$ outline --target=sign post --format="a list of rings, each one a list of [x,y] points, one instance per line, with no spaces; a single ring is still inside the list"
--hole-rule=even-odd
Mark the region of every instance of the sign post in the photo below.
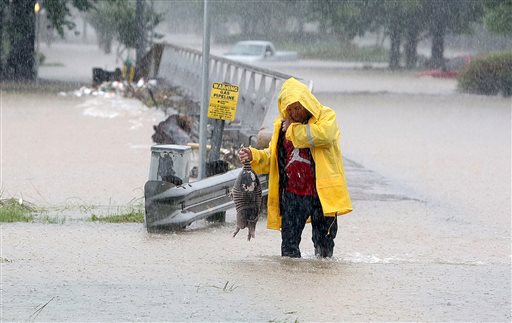
[[[212,162],[220,158],[220,149],[221,147],[225,120],[232,121],[235,119],[236,109],[238,100],[239,90],[238,86],[225,83],[218,83],[214,82],[212,85],[208,111],[208,118],[217,119],[214,123],[214,128],[212,136],[212,146],[209,157],[209,161]]]

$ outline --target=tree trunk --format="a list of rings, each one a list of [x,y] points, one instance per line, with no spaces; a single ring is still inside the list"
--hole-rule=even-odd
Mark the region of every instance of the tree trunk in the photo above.
[[[446,29],[447,19],[451,19],[450,18],[447,12],[447,7],[446,2],[442,2],[442,0],[437,0],[432,3],[431,13],[432,17],[431,21],[430,30],[432,38],[431,57],[431,67],[445,69],[444,54],[444,38],[446,33]]]
[[[393,70],[398,69],[400,66],[400,48],[401,38],[399,26],[398,24],[394,24],[391,26],[390,35],[391,47],[390,51],[390,55],[389,68]]]
[[[301,35],[303,35],[304,31],[305,19],[300,15],[297,17],[298,21],[298,29],[297,33]]]
[[[12,49],[7,60],[6,69],[4,73],[5,78],[13,80],[34,80],[36,76],[36,72],[34,68],[35,58],[35,50],[34,46],[35,38],[35,14],[34,10],[35,0],[18,0],[12,4],[11,13],[13,28],[9,39],[11,43]]]
[[[431,60],[431,64],[433,68],[438,68],[445,69],[444,54],[444,41],[445,31],[444,27],[440,24],[438,25],[434,24],[432,31],[432,37]]]
[[[406,58],[406,68],[408,69],[412,69],[416,67],[418,57],[417,56],[417,49],[419,32],[414,29],[407,31],[405,47],[404,49]]]
[[[3,43],[4,45],[3,38],[3,28],[5,20],[4,17],[4,3],[0,3],[0,80],[4,78],[3,75],[4,64],[3,59]]]
[[[137,29],[136,54],[136,61],[135,65],[138,67],[141,63],[141,61],[144,55],[145,49],[145,43],[144,20],[144,4],[143,0],[136,0],[136,21]]]

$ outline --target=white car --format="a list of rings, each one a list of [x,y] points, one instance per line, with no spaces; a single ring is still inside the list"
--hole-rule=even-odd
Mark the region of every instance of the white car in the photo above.
[[[274,45],[268,41],[255,41],[241,41],[236,43],[231,50],[223,55],[223,57],[229,59],[245,63],[248,63],[264,61],[288,61],[295,60],[299,57],[296,51],[276,51]]]

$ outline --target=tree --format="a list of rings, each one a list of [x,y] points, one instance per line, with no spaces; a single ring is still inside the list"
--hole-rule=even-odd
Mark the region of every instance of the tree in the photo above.
[[[21,80],[31,80],[35,78],[34,61],[34,55],[35,49],[34,45],[35,37],[35,15],[34,10],[35,0],[19,0],[14,4],[10,4],[9,12],[10,16],[9,23],[7,27],[7,38],[6,40],[9,44],[9,50],[6,62],[6,66],[2,69],[4,79]]]
[[[382,24],[387,31],[390,37],[390,43],[389,68],[392,69],[396,69],[400,67],[400,51],[402,35],[402,31],[404,28],[404,6],[402,1],[393,0],[378,4],[379,8],[375,10],[380,13],[376,16],[379,17],[378,21]]]
[[[80,11],[87,11],[94,8],[94,3],[98,0],[47,0],[43,1],[43,8],[46,8],[47,12],[47,16],[50,21],[57,31],[62,38],[64,34],[64,26],[71,30],[77,27],[75,23],[67,19],[67,18],[71,16],[69,4],[71,3],[74,7]]]
[[[483,0],[483,3],[485,14],[484,20],[486,28],[490,31],[501,34],[509,35],[512,34],[512,0]]]
[[[0,33],[0,54],[1,75],[3,79],[14,80],[32,80],[36,77],[35,62],[35,29],[36,15],[34,10],[36,2],[35,0],[22,0],[10,1],[0,0],[0,17],[3,33]],[[42,8],[45,8],[50,22],[57,30],[62,37],[63,35],[63,25],[70,29],[74,28],[74,23],[66,19],[70,14],[69,5],[71,4],[80,10],[87,10],[91,8],[95,0],[47,0],[42,3]],[[6,56],[6,61],[3,60],[3,56]]]
[[[431,66],[438,68],[444,68],[444,38],[449,32],[458,34],[469,31],[471,23],[476,21],[481,17],[482,9],[480,2],[476,0],[389,0],[381,2],[375,1],[371,6],[376,22],[384,28],[390,36],[391,44],[389,64],[391,69],[398,68],[400,60],[400,49],[404,38],[405,68],[415,68],[417,61],[417,48],[419,40],[426,35],[430,35],[432,39],[431,58]]]
[[[260,0],[244,1],[220,0],[216,0],[209,5],[211,20],[217,22],[223,22],[216,31],[215,28],[218,24],[211,26],[215,29],[212,31],[215,36],[225,37],[230,32],[226,32],[232,24],[237,24],[240,28],[242,37],[249,39],[259,38],[263,35],[267,37],[276,33],[276,28],[283,28],[283,19],[280,20],[281,24],[277,27],[274,22],[285,12],[287,0],[271,1]],[[202,2],[199,7],[200,12],[202,12]]]
[[[404,3],[404,17],[405,22],[404,25],[404,33],[405,41],[404,45],[405,63],[405,67],[409,69],[416,67],[418,57],[417,54],[417,47],[422,35],[428,24],[428,22],[424,13],[424,9],[421,4],[421,0],[409,0]]]
[[[448,1],[442,0],[423,0],[425,11],[430,23],[429,26],[429,31],[432,38],[431,57],[431,66],[435,68],[445,68],[444,53],[444,38],[449,31],[457,34],[470,31],[471,22],[476,22],[483,14],[483,9],[480,1],[472,0],[452,0]]]
[[[361,36],[373,26],[374,17],[372,15],[376,8],[380,8],[377,1],[363,0],[358,1],[342,0],[325,0],[321,1],[311,1],[311,11],[315,13],[318,20],[323,22],[326,28],[330,30],[338,39],[341,46],[345,45],[359,35]]]
[[[400,51],[403,35],[407,20],[406,13],[407,2],[399,0],[390,0],[386,1],[377,1],[371,2],[369,6],[367,6],[362,14],[364,15],[373,17],[374,21],[372,27],[374,29],[379,28],[383,28],[385,32],[389,35],[390,39],[389,68],[392,69],[398,69],[400,66]]]
[[[109,1],[103,1],[98,4],[94,10],[89,11],[88,20],[96,31],[100,40],[100,45],[102,40],[110,43],[115,39],[119,45],[116,55],[120,55],[127,48],[137,48],[139,33],[139,29],[136,18],[136,4],[134,1],[116,0],[111,0]],[[142,22],[143,34],[143,43],[148,44],[151,37],[161,37],[161,35],[155,34],[153,28],[161,22],[163,15],[156,12],[150,7],[144,9]]]
[[[415,66],[417,59],[417,45],[419,41],[421,32],[425,29],[425,20],[420,13],[422,9],[420,0],[355,1],[340,1],[328,0],[324,1],[313,2],[311,8],[316,14],[316,19],[320,20],[325,19],[328,23],[329,28],[335,33],[342,44],[352,40],[356,35],[362,35],[368,31],[383,30],[390,38],[391,45],[389,59],[389,68],[396,69],[400,67],[400,62],[402,41],[405,37],[405,42],[406,66],[410,68]]]
[[[4,40],[4,30],[5,20],[4,15],[5,7],[6,9],[8,3],[7,0],[0,0],[0,79],[2,79],[4,74],[3,72],[4,66],[3,62],[4,50],[3,46]]]

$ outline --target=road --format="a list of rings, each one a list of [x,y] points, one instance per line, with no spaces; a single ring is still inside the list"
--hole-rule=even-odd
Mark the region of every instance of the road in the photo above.
[[[214,225],[199,221],[181,233],[149,234],[138,224],[102,224],[70,220],[62,224],[1,224],[2,258],[1,319],[7,321],[36,320],[49,321],[330,321],[511,321],[510,181],[511,177],[511,99],[457,94],[454,81],[415,78],[411,73],[390,73],[383,71],[358,71],[329,67],[329,63],[316,63],[315,67],[304,64],[273,66],[281,71],[314,80],[319,101],[335,109],[342,132],[341,146],[355,211],[339,219],[339,230],[333,259],[315,259],[310,226],[305,227],[301,245],[303,259],[280,258],[280,233],[265,229],[265,219],[259,220],[255,239],[248,243],[241,234],[233,240],[234,214],[228,211],[226,224]],[[57,205],[69,203],[69,197],[79,196],[84,205],[122,205],[139,196],[148,171],[151,124],[161,116],[130,101],[95,98],[6,92],[2,91],[2,189],[10,194],[28,196]]]

